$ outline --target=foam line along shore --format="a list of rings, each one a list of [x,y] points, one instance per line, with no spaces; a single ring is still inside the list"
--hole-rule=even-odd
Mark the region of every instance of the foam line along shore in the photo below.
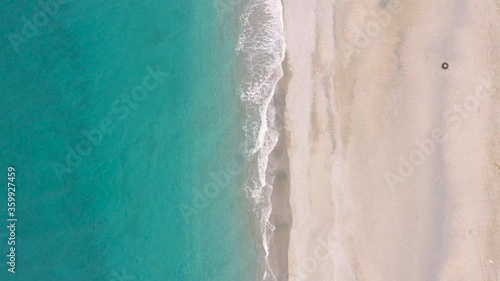
[[[285,53],[285,45],[283,23],[283,8],[280,0],[252,0],[245,2],[241,18],[242,29],[237,50],[240,55],[242,81],[240,88],[240,95],[246,115],[243,128],[245,132],[247,155],[251,164],[248,178],[245,185],[248,197],[254,203],[254,212],[257,216],[264,258],[261,263],[264,268],[263,280],[277,280],[278,269],[272,267],[270,260],[270,243],[276,243],[282,247],[283,242],[272,239],[276,227],[270,219],[273,211],[272,201],[273,187],[270,179],[274,178],[273,172],[269,173],[269,157],[278,142],[279,135],[275,118],[276,111],[274,99],[277,83],[283,74],[282,65]]]

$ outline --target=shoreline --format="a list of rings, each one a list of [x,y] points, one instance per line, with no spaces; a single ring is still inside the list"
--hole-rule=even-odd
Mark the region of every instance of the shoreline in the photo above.
[[[267,181],[273,188],[271,195],[271,199],[272,209],[269,221],[275,228],[269,246],[269,266],[273,273],[276,281],[284,281],[288,280],[288,253],[289,247],[290,231],[292,224],[292,217],[291,208],[289,200],[290,194],[290,184],[289,161],[287,151],[287,134],[285,130],[285,122],[286,94],[291,73],[287,67],[286,57],[282,65],[284,76],[279,80],[274,93],[272,105],[275,110],[275,129],[279,135],[278,141],[268,158],[268,167],[266,174]]]
[[[280,88],[283,72],[282,68],[286,50],[283,26],[283,8],[281,0],[263,0],[244,3],[240,19],[242,26],[236,50],[239,54],[241,68],[240,95],[245,114],[245,119],[243,129],[245,133],[246,152],[249,157],[250,165],[245,188],[247,195],[253,206],[253,211],[257,219],[256,225],[260,234],[258,250],[263,255],[262,268],[257,269],[262,276],[260,280],[269,281],[286,280],[287,270],[286,260],[288,239],[288,227],[291,216],[287,210],[287,167],[286,152],[284,148],[282,134],[284,126],[279,115],[283,115],[284,105],[283,93]]]

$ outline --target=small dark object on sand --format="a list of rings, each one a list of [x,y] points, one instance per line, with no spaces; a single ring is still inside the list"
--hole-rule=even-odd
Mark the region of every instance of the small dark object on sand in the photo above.
[[[449,66],[448,63],[444,62],[442,65],[443,70],[444,69],[448,69]]]

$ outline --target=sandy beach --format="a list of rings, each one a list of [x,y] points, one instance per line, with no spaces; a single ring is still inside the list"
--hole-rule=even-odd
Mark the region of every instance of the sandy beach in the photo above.
[[[499,103],[500,81],[500,7],[495,0],[474,1],[452,0],[433,1],[373,0],[284,0],[284,16],[287,50],[281,87],[284,91],[284,141],[287,157],[278,152],[282,159],[288,158],[289,174],[282,172],[282,182],[289,184],[290,192],[277,188],[289,199],[292,217],[284,216],[282,229],[286,230],[292,219],[288,251],[288,281],[305,280],[423,281],[500,280],[500,107]],[[279,202],[280,206],[289,214],[286,202]],[[286,244],[289,237],[281,233],[281,240]],[[286,274],[280,274],[278,280],[286,280]]]

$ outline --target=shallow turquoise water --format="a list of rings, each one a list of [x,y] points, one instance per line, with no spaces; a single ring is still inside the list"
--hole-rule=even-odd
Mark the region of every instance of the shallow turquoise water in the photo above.
[[[8,248],[5,228],[0,232],[2,260],[0,280],[148,280],[256,280],[256,251],[253,224],[241,185],[245,163],[238,152],[238,144],[242,142],[239,99],[236,93],[235,58],[234,48],[237,36],[237,26],[228,25],[231,8],[212,1],[161,1],[157,0],[105,1],[67,1],[33,34],[23,34],[24,16],[31,21],[39,3],[11,0],[0,3],[0,65],[2,78],[0,82],[1,110],[0,168],[5,170],[4,186],[8,165],[16,167],[17,202],[16,274],[7,273]],[[6,221],[7,195],[5,189],[0,195],[1,219]],[[12,33],[23,37],[24,41],[13,41]]]

